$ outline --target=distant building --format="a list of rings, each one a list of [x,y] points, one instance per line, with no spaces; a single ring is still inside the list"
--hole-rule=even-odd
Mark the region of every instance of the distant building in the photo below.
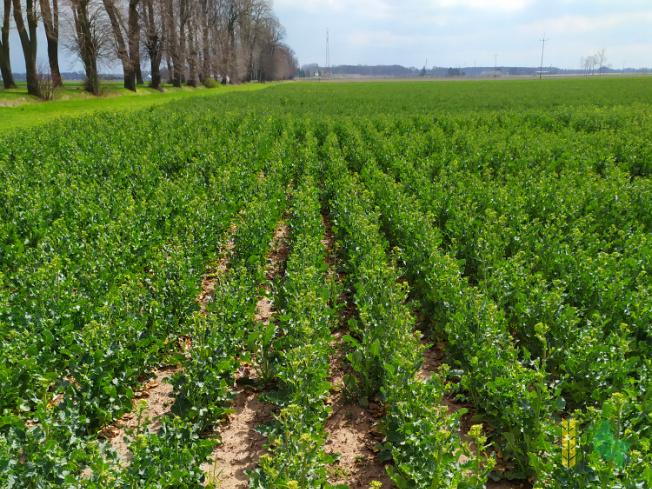
[[[503,75],[502,71],[500,70],[487,70],[481,72],[481,76],[484,77],[502,77]]]

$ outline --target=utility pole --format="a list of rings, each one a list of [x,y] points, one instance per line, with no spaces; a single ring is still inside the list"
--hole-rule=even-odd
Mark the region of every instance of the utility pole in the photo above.
[[[545,42],[549,40],[545,38],[545,32],[543,36],[544,37],[540,40],[542,43],[542,47],[541,62],[540,67],[541,65],[540,72],[540,79],[542,79],[543,63],[544,56],[544,52]]]
[[[497,56],[499,55],[495,54],[495,63],[494,76],[494,80],[496,79],[497,75]]]

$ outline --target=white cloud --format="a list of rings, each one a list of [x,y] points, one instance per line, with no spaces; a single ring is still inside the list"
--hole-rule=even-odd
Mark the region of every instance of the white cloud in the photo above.
[[[652,11],[648,12],[631,13],[615,14],[606,14],[598,16],[582,15],[567,15],[556,18],[549,18],[521,26],[519,30],[522,32],[535,31],[533,32],[543,31],[551,33],[555,32],[564,34],[581,33],[596,31],[605,31],[637,22],[652,22]]]
[[[347,0],[275,0],[274,4],[283,8],[289,8],[301,10],[317,14],[343,14],[355,16],[360,16],[373,19],[386,18],[390,17],[394,12],[395,7],[383,0],[356,0],[354,3]]]
[[[393,33],[388,30],[378,30],[376,31],[357,31],[346,35],[346,42],[359,47],[386,48],[409,47],[419,44],[419,36],[415,35],[404,35]]]
[[[523,10],[531,4],[533,0],[430,0],[427,6],[438,8],[444,8],[448,9],[453,8],[467,8],[486,11],[497,12],[515,12]]]

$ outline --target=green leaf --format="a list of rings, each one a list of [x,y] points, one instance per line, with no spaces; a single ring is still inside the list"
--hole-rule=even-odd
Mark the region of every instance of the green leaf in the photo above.
[[[376,339],[371,345],[369,349],[370,353],[375,356],[378,357],[380,353],[380,343],[379,339]]]
[[[355,339],[349,335],[347,334],[342,337],[342,340],[346,343],[350,345],[355,349],[359,348],[359,342]]]

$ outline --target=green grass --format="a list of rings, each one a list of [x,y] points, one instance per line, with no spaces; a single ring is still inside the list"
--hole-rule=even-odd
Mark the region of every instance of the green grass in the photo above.
[[[42,102],[27,93],[24,82],[16,89],[0,90],[0,134],[9,132],[15,129],[29,127],[61,117],[76,116],[99,111],[119,111],[143,108],[176,100],[198,97],[208,97],[238,91],[260,90],[266,86],[257,84],[237,86],[220,87],[210,90],[202,88],[195,89],[187,87],[180,89],[164,85],[165,94],[146,87],[139,87],[136,93],[123,89],[120,82],[103,83],[103,97],[93,97],[84,91],[80,83],[67,83],[60,95],[58,100],[50,102]]]

